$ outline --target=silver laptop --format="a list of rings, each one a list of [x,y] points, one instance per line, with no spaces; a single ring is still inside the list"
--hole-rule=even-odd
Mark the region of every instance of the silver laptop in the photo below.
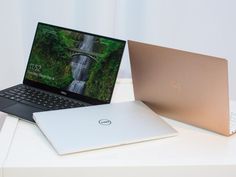
[[[175,130],[165,122],[156,114],[152,111],[143,103],[139,101],[133,101],[131,102],[117,103],[95,106],[85,107],[54,111],[36,113],[32,114],[35,121],[41,130],[55,149],[59,155],[104,148],[128,144],[145,141],[169,137],[176,135],[177,131]]]

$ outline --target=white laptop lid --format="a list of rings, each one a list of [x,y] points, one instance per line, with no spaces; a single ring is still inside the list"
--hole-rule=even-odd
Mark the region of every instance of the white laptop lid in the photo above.
[[[58,153],[59,154],[65,154],[98,149],[108,147],[121,145],[144,141],[167,137],[176,135],[176,131],[166,123],[156,114],[140,101],[134,101],[130,102],[127,102],[85,107],[70,109],[45,112],[34,113],[34,119],[41,130],[48,139]]]

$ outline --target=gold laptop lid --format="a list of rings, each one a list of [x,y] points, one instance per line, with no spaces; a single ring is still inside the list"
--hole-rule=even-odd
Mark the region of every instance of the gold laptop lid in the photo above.
[[[142,100],[156,112],[166,117],[171,118],[200,127],[220,133],[220,134],[229,135],[229,107],[228,84],[228,71],[227,60],[219,58],[182,51],[173,49],[146,44],[132,41],[128,41],[129,51],[134,89],[135,98],[138,100]]]

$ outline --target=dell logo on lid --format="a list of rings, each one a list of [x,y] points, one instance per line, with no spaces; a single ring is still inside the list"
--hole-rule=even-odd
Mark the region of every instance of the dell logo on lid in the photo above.
[[[110,125],[112,122],[110,120],[106,119],[101,119],[97,122],[101,125]]]

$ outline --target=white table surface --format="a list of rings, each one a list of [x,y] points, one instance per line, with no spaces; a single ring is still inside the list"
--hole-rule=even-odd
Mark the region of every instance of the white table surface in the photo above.
[[[1,130],[0,133],[0,177],[2,177],[3,173],[2,168],[5,160],[6,160],[9,149],[17,126],[18,119],[11,117],[12,116],[7,116],[5,120]]]
[[[147,177],[165,177],[229,177],[236,177],[236,134],[230,137],[226,137],[198,128],[172,120],[163,118],[179,132],[179,135],[175,137],[142,143],[123,146],[63,156],[58,156],[36,125],[19,120],[16,127],[14,136],[7,154],[4,158],[4,162],[0,161],[3,167],[2,177],[79,177]],[[119,80],[116,86],[113,97],[112,102],[128,101],[134,99],[133,94],[131,80]],[[8,120],[18,120],[8,116]]]

